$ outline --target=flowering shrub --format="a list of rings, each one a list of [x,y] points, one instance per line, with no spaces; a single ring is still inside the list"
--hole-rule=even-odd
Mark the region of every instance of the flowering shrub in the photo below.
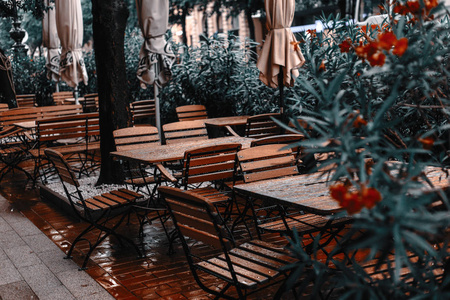
[[[447,229],[450,225],[448,191],[430,188],[437,184],[449,185],[448,170],[450,163],[449,86],[448,67],[449,59],[450,25],[447,13],[437,1],[396,1],[391,15],[379,26],[364,28],[353,26],[343,26],[341,21],[330,18],[325,23],[336,25],[323,34],[304,34],[298,39],[304,41],[300,45],[307,62],[294,86],[295,100],[291,105],[296,111],[294,115],[313,128],[312,132],[304,130],[302,126],[296,127],[309,138],[300,143],[309,153],[328,153],[327,159],[319,165],[330,175],[330,196],[341,204],[343,210],[341,216],[352,215],[353,223],[325,259],[318,248],[320,235],[312,242],[313,254],[307,255],[301,238],[295,235],[291,242],[293,254],[303,261],[291,267],[292,271],[314,282],[313,299],[321,291],[328,290],[342,298],[381,299],[443,299],[449,297],[449,257]],[[440,178],[430,182],[426,176],[434,167],[443,170]],[[374,270],[385,268],[384,276],[371,276]],[[372,261],[372,268],[362,268]]]

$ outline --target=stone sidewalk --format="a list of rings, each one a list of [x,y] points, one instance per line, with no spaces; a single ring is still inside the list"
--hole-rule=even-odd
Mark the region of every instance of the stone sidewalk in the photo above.
[[[43,233],[18,211],[13,209],[6,199],[0,195],[0,300],[19,299],[48,299],[55,300],[62,299],[66,300],[73,299],[114,299],[111,295],[84,271],[78,271],[78,266],[71,260],[63,259],[64,253]]]

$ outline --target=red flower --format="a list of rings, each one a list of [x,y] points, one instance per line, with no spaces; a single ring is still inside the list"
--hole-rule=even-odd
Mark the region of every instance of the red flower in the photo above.
[[[361,190],[361,194],[362,200],[367,208],[369,209],[373,208],[376,204],[382,200],[382,197],[380,192],[376,189],[371,187],[367,188],[368,187],[363,186]]]
[[[347,211],[350,214],[354,214],[360,211],[363,207],[363,203],[359,194],[357,191],[352,191],[354,192],[348,193],[345,195],[344,200],[341,204]]]
[[[353,127],[357,128],[361,128],[362,126],[366,126],[368,122],[366,120],[362,119],[364,118],[360,115],[359,114],[353,123]]]
[[[341,53],[348,53],[350,50],[352,46],[351,41],[352,40],[347,39],[343,41],[339,46]]]
[[[383,66],[385,62],[386,56],[385,54],[379,51],[375,52],[377,53],[372,54],[372,55],[367,57],[368,60],[371,66]]]
[[[294,51],[299,51],[300,49],[298,45],[302,42],[291,41],[293,42],[290,42],[290,44],[294,46]]]
[[[422,143],[423,148],[427,150],[431,150],[433,147],[435,141],[433,137],[427,137],[423,138],[419,138],[418,141]]]
[[[325,71],[326,69],[326,67],[324,61],[322,61],[318,69],[320,71]]]
[[[397,40],[395,34],[390,31],[386,31],[379,34],[378,37],[379,44],[378,45],[379,47],[388,51],[396,44]]]
[[[348,190],[348,186],[347,188],[342,182],[339,182],[329,187],[331,197],[341,203],[343,201],[344,197]]]
[[[431,9],[435,7],[439,4],[438,1],[439,0],[429,0],[425,1],[425,6],[426,10],[430,11]]]
[[[400,39],[395,43],[394,49],[392,53],[400,57],[404,54],[408,47],[408,39],[404,37]]]
[[[420,11],[420,3],[417,1],[407,1],[406,6],[406,7],[410,13],[415,14],[419,13]]]

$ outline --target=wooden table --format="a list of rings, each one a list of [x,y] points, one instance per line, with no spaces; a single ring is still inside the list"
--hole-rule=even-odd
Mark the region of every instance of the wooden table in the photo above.
[[[204,122],[207,128],[209,137],[212,138],[217,137],[224,136],[224,132],[226,127],[231,127],[235,131],[241,136],[244,136],[246,123],[249,116],[232,116],[228,117],[213,118],[205,119]]]
[[[23,122],[13,123],[14,126],[27,130],[32,130],[36,128],[36,121],[25,121]]]
[[[248,197],[254,197],[259,199],[272,201],[284,206],[296,207],[300,210],[321,215],[331,215],[342,210],[338,202],[334,200],[330,197],[328,186],[328,181],[325,175],[322,176],[318,173],[308,175],[300,175],[261,181],[237,185],[234,186],[234,190],[241,195]]]
[[[117,158],[125,160],[151,164],[173,161],[183,159],[185,151],[206,146],[211,146],[229,143],[238,143],[242,144],[242,148],[249,148],[252,139],[248,138],[238,137],[224,137],[212,139],[177,143],[173,144],[148,147],[140,147],[137,149],[132,150],[111,152],[111,155]]]
[[[66,98],[63,103],[66,104],[76,104],[76,102],[75,98]],[[78,97],[78,102],[81,103],[85,101],[85,98],[83,97]]]

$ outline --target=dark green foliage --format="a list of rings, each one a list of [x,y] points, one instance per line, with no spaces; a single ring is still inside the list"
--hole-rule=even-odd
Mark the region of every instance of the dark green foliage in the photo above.
[[[249,49],[252,43],[241,44],[237,38],[231,36],[228,40],[215,37],[207,38],[205,37],[199,48],[188,48],[179,45],[175,48],[178,63],[173,65],[173,78],[167,86],[162,89],[161,98],[162,115],[169,121],[176,120],[175,107],[188,104],[202,104],[206,106],[209,117],[215,117],[247,114],[251,115],[262,113],[278,111],[276,94],[277,90],[269,88],[258,79],[259,72],[254,61],[248,59],[251,53]]]
[[[332,288],[339,299],[445,299],[450,296],[445,289],[450,279],[447,269],[444,278],[435,275],[442,273],[449,258],[447,231],[450,224],[448,195],[443,192],[424,193],[424,188],[429,185],[424,176],[427,166],[448,167],[449,163],[449,87],[448,67],[450,32],[448,16],[439,21],[421,20],[410,21],[410,16],[399,18],[397,22],[386,20],[397,38],[406,37],[408,41],[408,50],[401,56],[385,52],[386,60],[382,67],[373,67],[358,57],[353,49],[348,53],[340,53],[339,44],[348,37],[357,45],[359,41],[376,40],[378,32],[374,31],[368,33],[368,38],[359,28],[336,26],[326,35],[311,36],[302,35],[302,49],[307,62],[303,68],[294,88],[293,115],[307,122],[313,129],[313,135],[297,125],[297,130],[306,134],[310,138],[301,143],[308,153],[333,153],[324,164],[330,166],[333,171],[331,180],[349,181],[358,191],[366,186],[374,188],[382,194],[382,201],[371,209],[364,208],[354,215],[352,229],[343,237],[328,258],[332,267],[316,260],[314,252],[311,261],[306,260],[293,267],[292,271],[303,270],[302,274],[314,273],[316,277],[311,277],[315,289],[324,292]],[[343,253],[352,254],[356,250],[365,252],[367,261],[374,260],[374,269],[386,268],[387,277],[372,278],[364,266],[361,254],[357,260],[339,255]],[[292,242],[291,249],[296,256],[306,255],[300,243]],[[439,210],[429,209],[429,205],[438,199],[442,199],[443,203]],[[428,149],[421,140],[429,137],[434,141]],[[369,173],[366,162],[369,157],[374,163]],[[328,24],[343,24],[330,17]],[[405,267],[410,270],[405,275],[401,272]],[[305,269],[305,263],[315,268]],[[357,119],[365,121],[358,125]],[[319,67],[323,62],[325,69]]]

